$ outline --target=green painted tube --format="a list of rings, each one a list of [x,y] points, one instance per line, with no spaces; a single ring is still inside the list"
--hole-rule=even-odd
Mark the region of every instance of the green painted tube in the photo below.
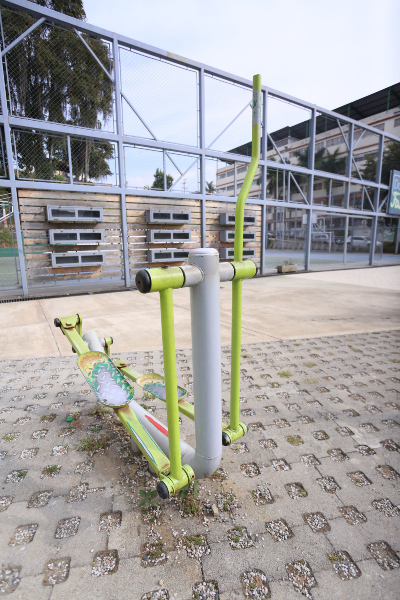
[[[169,456],[171,468],[171,478],[178,480],[182,479],[182,467],[180,447],[179,413],[178,404],[177,383],[176,360],[173,307],[173,296],[172,289],[167,289],[160,292],[160,299],[163,349],[164,365],[164,374],[166,393],[167,417],[169,449]]]
[[[234,261],[242,261],[243,255],[244,207],[257,170],[260,156],[261,105],[261,76],[256,74],[253,78],[252,125],[252,158],[240,192],[238,198],[235,211],[235,228]],[[232,322],[231,345],[231,383],[230,406],[230,429],[236,431],[239,427],[240,376],[241,346],[242,291],[242,279],[232,280]]]
[[[231,356],[231,385],[230,408],[230,429],[236,430],[239,426],[239,410],[240,388],[240,373],[241,351],[241,322],[242,300],[242,280],[234,280],[232,283],[232,311]]]

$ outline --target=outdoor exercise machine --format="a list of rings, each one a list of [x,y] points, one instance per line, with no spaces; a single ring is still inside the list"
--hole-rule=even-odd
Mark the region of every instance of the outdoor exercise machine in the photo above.
[[[242,298],[242,280],[256,276],[257,268],[251,260],[243,260],[244,207],[259,163],[261,118],[261,76],[256,74],[253,78],[252,119],[252,155],[250,164],[237,200],[235,217],[234,261],[220,264],[217,250],[210,248],[195,249],[190,251],[187,265],[141,269],[136,276],[136,286],[141,293],[159,292],[160,298],[164,377],[153,373],[142,375],[131,368],[123,361],[110,359],[111,337],[100,338],[94,330],[82,335],[82,318],[80,314],[54,319],[55,326],[60,328],[78,355],[78,365],[100,403],[113,409],[131,436],[133,447],[145,456],[151,469],[161,478],[156,490],[161,498],[168,498],[187,485],[195,478],[202,478],[212,475],[219,465],[222,453],[222,445],[227,446],[246,434],[248,428],[239,419]],[[177,385],[177,374],[173,306],[173,290],[190,286],[194,405],[184,400],[188,392]],[[222,423],[220,310],[220,281],[232,281],[231,383],[230,396],[230,425]],[[134,390],[127,379],[137,384],[154,397],[166,402],[168,428],[134,400]],[[180,439],[179,412],[195,422],[195,449]]]

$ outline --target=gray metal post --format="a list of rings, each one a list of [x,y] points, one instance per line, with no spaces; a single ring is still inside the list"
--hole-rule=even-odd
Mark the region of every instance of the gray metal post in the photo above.
[[[217,249],[193,249],[189,254],[189,264],[198,266],[204,274],[204,278],[202,282],[190,288],[191,320],[193,367],[193,386],[195,418],[196,450],[193,468],[197,477],[203,477],[211,475],[219,465],[222,449],[221,358],[220,316],[220,287],[219,258]]]
[[[67,135],[67,147],[68,157],[69,171],[69,175],[70,183],[73,184],[73,166],[72,161],[71,144],[70,135]]]
[[[373,267],[374,260],[375,250],[377,231],[378,216],[374,216],[372,219],[371,236],[370,244],[369,261],[369,265]]]
[[[353,145],[354,145],[354,123],[349,124],[348,137],[348,153],[347,157],[345,173],[347,177],[351,178]],[[349,202],[351,190],[351,183],[347,182],[345,185],[345,189],[344,208],[349,209]]]
[[[310,265],[310,260],[312,237],[312,220],[313,210],[312,212],[313,198],[314,172],[308,176],[308,201],[310,208],[308,212],[308,216],[305,241],[305,271],[309,271]],[[310,129],[309,159],[309,169],[314,170],[315,158],[315,146],[316,124],[316,110],[314,107],[311,112]]]
[[[4,131],[7,156],[8,170],[12,201],[15,231],[17,240],[17,246],[22,289],[24,297],[28,295],[28,286],[25,267],[25,261],[21,227],[20,222],[17,187],[15,176],[12,145],[11,132],[8,118],[9,116],[3,65],[0,63],[0,95],[2,111],[4,116]]]
[[[260,269],[260,273],[262,276],[265,272],[265,256],[266,234],[266,226],[267,212],[267,208],[266,204],[263,204],[261,210],[261,236]]]
[[[201,204],[200,230],[201,244],[201,248],[206,248],[206,195],[205,197],[206,192],[205,188],[206,184],[206,168],[205,145],[205,91],[204,70],[203,66],[199,72],[199,116],[200,138],[200,148],[202,152],[200,158],[200,182]]]
[[[397,255],[399,251],[400,232],[400,219],[399,217],[396,231],[395,242],[395,254]]]
[[[348,235],[349,221],[349,217],[350,216],[346,215],[345,220],[345,228],[344,241],[343,260],[343,264],[346,264],[347,256],[347,243]]]
[[[117,142],[118,150],[119,178],[121,190],[120,194],[121,204],[121,220],[122,240],[123,254],[124,276],[126,287],[130,287],[130,276],[129,257],[128,234],[127,218],[126,203],[126,189],[123,132],[120,71],[119,51],[117,35],[113,37],[113,58],[114,70],[115,92],[116,121],[118,140]]]
[[[266,246],[267,224],[267,217],[268,213],[266,204],[267,198],[267,166],[261,166],[261,198],[263,202],[261,213],[262,217],[261,232],[260,273],[261,275],[265,274],[265,258]],[[262,113],[262,126],[261,149],[261,159],[265,162],[267,155],[267,120],[268,92],[264,90],[263,94]]]

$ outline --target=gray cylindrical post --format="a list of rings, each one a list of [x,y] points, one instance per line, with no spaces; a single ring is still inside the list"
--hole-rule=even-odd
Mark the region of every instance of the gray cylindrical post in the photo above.
[[[222,450],[222,416],[221,393],[221,347],[220,324],[220,289],[219,256],[216,249],[194,249],[189,254],[189,264],[194,264],[200,268],[204,274],[204,278],[202,282],[190,288],[193,367],[193,381],[196,445],[194,461],[191,465],[197,477],[206,477],[212,474],[218,466],[221,458]]]

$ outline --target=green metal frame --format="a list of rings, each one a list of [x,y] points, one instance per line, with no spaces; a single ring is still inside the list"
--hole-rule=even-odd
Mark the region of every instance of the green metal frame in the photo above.
[[[253,277],[256,273],[256,266],[250,261],[244,261],[246,268],[239,268],[238,263],[235,269],[235,276],[232,282],[232,321],[231,344],[231,382],[230,405],[230,426],[224,431],[225,439],[229,438],[231,443],[243,436],[247,431],[247,426],[239,421],[240,379],[241,345],[242,299],[242,280],[249,277]],[[235,213],[234,261],[242,261],[243,253],[244,207],[259,164],[260,152],[261,108],[261,76],[256,74],[253,78],[253,97],[252,108],[253,112],[252,133],[252,154],[251,161],[238,197]],[[250,268],[250,262],[254,271]]]

